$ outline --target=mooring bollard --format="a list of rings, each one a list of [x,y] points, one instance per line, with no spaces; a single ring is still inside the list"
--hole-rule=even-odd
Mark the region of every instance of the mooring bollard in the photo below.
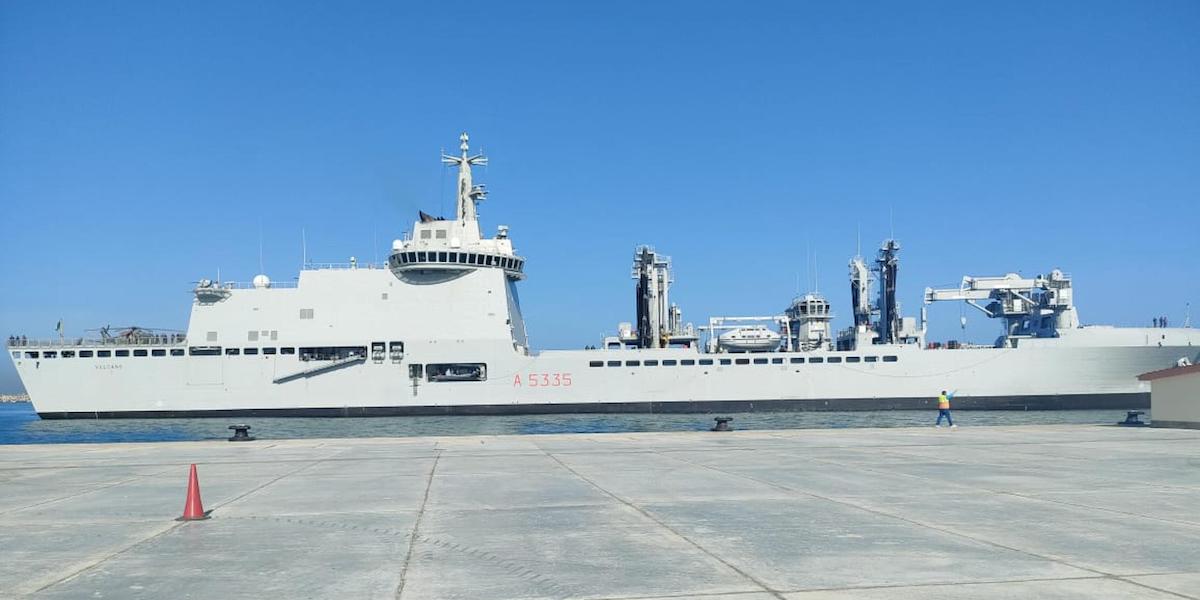
[[[711,428],[711,431],[732,431],[731,426],[728,424],[734,419],[731,417],[718,417],[714,419],[716,423],[714,427]]]
[[[236,425],[231,425],[227,428],[234,431],[234,435],[227,440],[233,442],[250,441],[255,440],[255,437],[249,436],[248,432],[251,427],[249,425],[241,424],[234,424]]]
[[[1148,423],[1141,421],[1139,417],[1146,413],[1143,411],[1127,411],[1127,415],[1125,420],[1116,424],[1123,426],[1147,426]]]

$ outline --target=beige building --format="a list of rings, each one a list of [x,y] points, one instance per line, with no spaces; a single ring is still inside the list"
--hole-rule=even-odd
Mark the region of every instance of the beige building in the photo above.
[[[1138,380],[1151,382],[1151,425],[1157,427],[1166,427],[1200,429],[1200,364],[1149,372],[1138,376]]]

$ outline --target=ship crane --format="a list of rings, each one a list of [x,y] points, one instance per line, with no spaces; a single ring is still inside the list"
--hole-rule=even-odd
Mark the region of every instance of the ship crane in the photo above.
[[[964,276],[959,288],[925,289],[924,304],[942,301],[963,301],[991,318],[1003,319],[1006,324],[1006,345],[1021,337],[1060,337],[1063,332],[1078,327],[1078,317],[1072,301],[1071,277],[1056,269],[1047,275],[1028,278],[1015,273],[1009,273],[1003,276],[982,277]]]

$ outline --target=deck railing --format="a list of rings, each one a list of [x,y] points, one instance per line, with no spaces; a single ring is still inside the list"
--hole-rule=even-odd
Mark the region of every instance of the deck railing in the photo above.
[[[340,270],[363,269],[389,269],[388,263],[370,263],[366,262],[346,263],[319,263],[309,262],[304,264],[303,270]]]
[[[153,346],[185,346],[188,342],[185,334],[166,334],[164,335],[144,336],[133,338],[116,337],[105,339],[71,338],[49,339],[28,339],[22,336],[11,336],[7,339],[6,346],[13,348],[48,348],[104,346],[108,347],[127,346],[136,346],[140,347]]]

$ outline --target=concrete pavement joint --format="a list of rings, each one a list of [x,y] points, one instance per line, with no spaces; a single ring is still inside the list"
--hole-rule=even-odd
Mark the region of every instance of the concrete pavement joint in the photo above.
[[[170,532],[190,523],[185,520],[180,522],[172,522],[149,536],[136,541],[91,562],[63,577],[39,587],[35,591],[40,592],[56,585],[70,580],[112,559],[120,556],[143,544],[150,543]],[[215,505],[212,511],[221,506],[226,506],[266,487],[287,476],[303,470],[321,462],[321,460],[317,460],[306,466],[290,471],[256,487],[230,500]]]
[[[410,534],[410,542],[400,570],[399,581],[394,595],[397,600],[401,598],[405,587],[407,574],[418,538],[420,525],[424,515],[433,481],[440,458],[440,453],[435,453],[434,459],[426,479],[426,483],[421,503]]]
[[[52,504],[86,495],[135,481],[147,477],[154,477],[168,472],[171,469],[163,469],[163,470],[148,474],[138,475],[122,480],[98,486],[72,494],[38,502],[24,506],[0,511],[0,515],[5,515],[26,510],[32,508]]]
[[[646,518],[728,568],[759,587],[763,591],[768,593],[781,600],[785,600],[778,592],[761,581],[690,538],[632,502],[606,489],[591,479],[583,475],[565,463],[552,453],[547,450],[546,454],[563,468],[576,477]]]
[[[957,482],[948,482],[952,485],[974,491],[980,491],[1038,502],[1043,502],[1110,513],[1122,516],[1130,516],[1155,521],[1190,527],[1200,527],[1200,522],[1162,517],[1086,504],[1077,503],[1006,490],[999,490],[987,487]],[[896,475],[946,485],[945,481],[902,472],[886,471],[891,475]],[[924,460],[939,463],[963,465],[969,464],[962,461],[924,457],[919,457]],[[1172,490],[1192,491],[1192,488],[1173,486],[1163,486],[1145,483],[1144,487]],[[849,466],[842,462],[813,458],[814,461],[845,466]],[[867,467],[857,467],[864,471],[878,473],[885,472]],[[883,453],[901,457],[913,457],[911,455],[892,453],[885,451]],[[992,463],[977,463],[1003,468],[1009,466]],[[1120,483],[1119,480],[1102,478],[1097,480]]]
[[[740,473],[728,471],[712,466],[677,458],[675,460],[731,476],[746,479],[784,491],[816,499],[876,515],[898,520],[953,536],[960,537],[979,543],[1026,555],[1031,557],[1056,563],[1102,576],[1111,576],[1112,574],[1095,569],[1071,564],[1065,561],[1007,545],[948,529],[926,522],[868,507],[852,502],[797,489],[790,486]]]
[[[1196,600],[1197,518],[1188,508],[1200,498],[1199,439],[1164,430],[1085,426],[1031,426],[1016,428],[869,430],[523,436],[508,439],[441,437],[421,441],[350,439],[318,444],[303,440],[241,445],[220,442],[38,447],[4,453],[0,475],[0,494],[13,506],[0,515],[7,560],[0,561],[0,597],[38,592],[55,597],[167,597],[185,588],[195,597],[230,597],[254,588],[282,597],[326,596],[428,598],[590,598],[594,600],[736,600],[834,595],[842,597],[1133,595]],[[227,476],[213,490],[216,521],[176,524],[171,483],[190,461]],[[196,564],[196,552],[217,551],[213,564]],[[230,542],[246,536],[257,541],[253,547]],[[1032,469],[1034,457],[1054,467]],[[1129,481],[1114,482],[1117,473],[1131,473]]]
[[[961,537],[980,543],[1027,555],[1038,559],[1056,563],[1076,569],[1094,573],[1103,578],[1110,579],[1187,599],[1194,600],[1193,596],[1188,596],[1127,579],[1122,576],[1090,567],[1074,564],[1065,560],[1044,555],[1031,551],[1003,544],[954,530],[941,527],[918,520],[859,505],[855,503],[792,488],[789,486],[726,470],[682,459],[674,458],[676,460],[725,474],[750,480],[779,489],[875,514],[895,519],[950,535]],[[830,461],[826,461],[845,467],[852,466]]]

